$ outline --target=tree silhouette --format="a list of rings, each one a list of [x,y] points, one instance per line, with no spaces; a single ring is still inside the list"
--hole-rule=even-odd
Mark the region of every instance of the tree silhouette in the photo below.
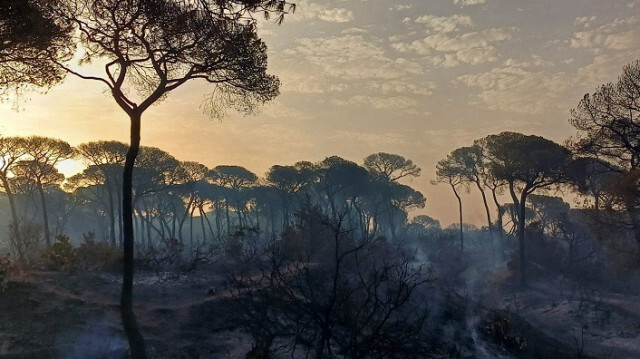
[[[136,322],[132,305],[134,236],[132,184],[134,163],[139,152],[142,114],[151,106],[166,97],[171,92],[191,80],[202,80],[212,85],[214,90],[205,104],[205,110],[212,115],[222,115],[229,105],[249,114],[257,105],[274,98],[278,93],[279,82],[277,78],[266,73],[266,47],[257,35],[253,13],[275,13],[281,23],[288,4],[285,0],[210,0],[187,1],[167,0],[71,0],[63,2],[47,2],[48,8],[55,13],[60,24],[72,24],[75,43],[81,45],[85,52],[83,63],[98,59],[105,62],[103,76],[85,74],[54,57],[49,59],[62,69],[83,79],[98,82],[106,86],[111,96],[129,118],[131,139],[124,166],[123,177],[123,231],[124,263],[121,308],[123,322],[133,358],[146,358],[145,344]]]
[[[48,247],[51,243],[51,239],[45,195],[44,191],[47,186],[61,183],[64,179],[64,175],[60,174],[55,166],[62,161],[73,157],[74,151],[72,147],[66,142],[58,139],[36,136],[32,136],[24,139],[25,153],[28,159],[19,162],[16,167],[16,173],[17,177],[23,177],[35,185],[40,197],[42,209],[45,238]]]
[[[265,177],[267,183],[277,189],[281,200],[283,220],[283,228],[289,224],[289,219],[292,205],[299,193],[304,187],[311,183],[314,169],[312,164],[308,162],[299,162],[291,166],[285,166],[275,165],[270,168]]]
[[[235,207],[238,220],[238,226],[243,229],[243,217],[244,203],[242,199],[241,191],[256,184],[258,178],[254,173],[241,166],[236,166],[222,165],[214,168],[209,174],[209,178],[216,184],[230,189],[229,194],[225,201],[225,208],[227,220],[227,232],[231,233],[230,223],[231,223],[229,211],[230,205]]]
[[[458,191],[459,186],[466,189],[468,176],[467,177],[468,168],[460,156],[455,151],[448,155],[447,158],[439,161],[436,166],[436,179],[432,184],[441,183],[447,183],[452,189],[458,201],[459,217],[459,223],[460,249],[462,253],[464,250],[464,238],[463,223],[462,202],[461,197]]]
[[[207,167],[199,163],[190,161],[179,162],[177,175],[175,179],[174,194],[178,194],[182,200],[183,211],[178,223],[178,238],[183,242],[182,230],[187,217],[192,219],[195,209],[199,209],[201,217],[205,215],[203,209],[207,196],[203,192],[199,184],[203,184],[209,171]],[[174,219],[177,215],[177,210],[174,210]]]
[[[503,218],[505,213],[505,205],[498,200],[498,196],[504,194],[504,186],[508,185],[507,182],[497,177],[487,169],[488,161],[486,150],[486,138],[482,138],[474,141],[473,147],[480,150],[482,158],[481,174],[483,185],[491,191],[491,196],[497,209],[496,227],[499,235],[501,246],[502,255],[505,255],[504,250],[505,244]]]
[[[460,169],[462,172],[463,179],[467,182],[475,184],[481,194],[482,199],[486,214],[489,231],[492,236],[493,232],[493,227],[491,217],[491,213],[488,204],[484,187],[487,175],[481,146],[475,145],[471,146],[458,148],[451,153],[451,158],[461,165]]]
[[[66,24],[56,21],[55,16],[40,0],[2,0],[0,4],[0,97],[7,94],[8,90],[19,90],[30,87],[48,87],[62,80],[67,73],[49,60],[53,59],[63,61],[71,58],[75,45],[70,39],[72,29]]]
[[[635,174],[640,168],[640,124],[638,120],[640,116],[640,61],[636,61],[625,66],[622,73],[617,82],[602,85],[592,94],[586,94],[576,108],[572,110],[571,124],[580,132],[568,142],[573,150],[581,156],[593,157],[607,162],[612,170],[620,173],[620,181],[616,181],[622,191],[616,191],[621,197],[623,205],[629,217],[634,233],[636,241],[640,244],[640,202],[633,194],[639,192],[638,188],[631,188]]]
[[[14,195],[10,183],[10,175],[18,162],[26,153],[25,140],[21,137],[0,137],[0,179],[4,192],[8,197],[12,219],[12,234],[14,245],[16,248],[20,262],[24,261],[24,255],[22,245],[23,240],[20,231],[20,223],[18,217]]]
[[[364,166],[372,173],[384,177],[390,182],[409,176],[413,177],[417,177],[420,175],[421,169],[411,161],[399,155],[381,152],[367,156],[364,160]]]
[[[109,215],[110,235],[111,245],[116,246],[116,224],[116,211],[121,219],[121,208],[120,204],[121,194],[118,190],[119,185],[122,179],[122,169],[125,160],[127,149],[127,145],[121,142],[115,141],[98,141],[78,145],[77,151],[85,160],[89,164],[102,174],[104,184],[108,198],[107,208]],[[119,235],[119,241],[122,242],[122,221],[118,220],[119,228],[117,232]]]
[[[573,165],[570,169],[571,173],[571,181],[578,193],[593,197],[593,209],[598,213],[601,207],[602,197],[606,194],[608,185],[610,184],[616,174],[620,173],[620,169],[614,167],[609,163],[600,159],[592,157],[580,157],[573,160]]]
[[[522,285],[526,285],[527,281],[526,274],[525,241],[526,202],[529,195],[538,190],[544,189],[557,184],[568,182],[569,178],[569,169],[572,165],[572,159],[569,151],[562,146],[542,137],[511,132],[504,132],[499,134],[486,137],[485,148],[488,161],[487,166],[489,172],[498,179],[506,181],[514,204],[517,209],[520,272]]]

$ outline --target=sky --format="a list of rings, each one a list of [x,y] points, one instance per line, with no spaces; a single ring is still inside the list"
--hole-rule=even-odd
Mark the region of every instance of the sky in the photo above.
[[[586,93],[592,92],[601,84],[616,80],[624,65],[640,59],[640,0],[298,0],[297,9],[279,26],[261,20],[259,33],[269,48],[269,72],[281,78],[281,95],[253,117],[231,112],[221,120],[207,118],[200,105],[211,88],[201,82],[188,83],[145,113],[142,125],[142,145],[161,147],[179,159],[197,161],[211,167],[223,164],[241,165],[262,176],[273,164],[288,165],[300,160],[319,161],[334,154],[359,163],[370,153],[389,152],[411,159],[423,169],[422,176],[406,182],[426,195],[426,208],[412,214],[427,214],[447,225],[457,220],[457,201],[448,187],[432,185],[436,162],[458,147],[470,145],[475,139],[508,130],[543,136],[561,143],[575,132],[568,121],[571,110]],[[38,135],[62,138],[74,145],[93,140],[128,140],[128,119],[100,85],[71,77],[45,94],[31,93],[17,101],[0,102],[0,135]],[[477,192],[473,191],[463,197],[465,222],[483,224],[484,216]],[[71,173],[77,166],[69,164],[62,170]]]

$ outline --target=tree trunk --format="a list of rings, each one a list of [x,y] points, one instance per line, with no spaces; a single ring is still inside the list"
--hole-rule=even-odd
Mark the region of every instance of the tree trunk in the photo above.
[[[123,229],[123,220],[122,222],[123,214],[123,209],[121,204],[122,202],[122,192],[118,190],[116,190],[118,207],[117,206],[118,215],[119,221],[118,219],[119,240],[119,245],[122,246],[123,244],[123,238],[124,234]]]
[[[626,206],[627,212],[630,218],[634,235],[635,240],[640,248],[640,211],[636,207],[632,200],[631,203],[627,203]]]
[[[502,220],[503,216],[503,209],[498,200],[497,197],[495,188],[492,188],[492,197],[497,208],[498,214],[497,223],[497,229],[499,233],[501,252],[501,254],[504,260],[506,258],[505,253],[505,244],[503,226]]]
[[[204,219],[206,220],[210,235],[212,239],[212,241],[216,241],[217,239],[216,237],[215,239],[215,234],[211,223],[207,215],[205,214],[207,213],[203,211],[202,216],[203,214]]]
[[[12,223],[14,239],[20,262],[24,262],[24,254],[22,248],[22,240],[20,236],[20,230],[17,212],[14,197],[9,185],[7,178],[3,175],[1,178],[3,187],[7,196],[9,201],[12,218]]]
[[[131,358],[136,359],[146,359],[147,357],[145,346],[145,341],[140,332],[135,316],[132,303],[133,295],[134,252],[133,209],[132,186],[134,164],[139,151],[140,146],[141,114],[134,111],[130,116],[131,126],[130,131],[131,141],[130,146],[127,152],[123,173],[122,197],[123,201],[122,205],[123,211],[123,250],[124,254],[123,263],[123,277],[121,297],[121,315],[126,335],[129,343]]]
[[[107,183],[106,187],[107,187],[109,206],[109,215],[110,233],[111,246],[116,246],[115,220],[115,212],[113,195],[112,190],[110,183]]]
[[[242,211],[240,203],[240,201],[236,201],[236,209],[238,220],[238,224],[240,229],[244,229],[245,226],[244,225],[242,217]]]
[[[41,184],[38,180],[37,187],[41,202],[43,217],[43,225],[44,227],[45,241],[48,248],[51,244],[51,240],[49,228],[48,217],[47,209],[46,204],[45,194]]]
[[[196,208],[195,204],[191,210],[189,218],[190,235],[189,240],[190,247],[192,250],[193,246],[193,220],[194,212]]]
[[[519,253],[519,262],[521,285],[526,287],[527,283],[526,268],[525,245],[525,228],[526,206],[527,192],[525,187],[521,195],[521,198],[519,202],[518,227]]]
[[[222,222],[220,212],[221,211],[220,206],[218,201],[217,199],[214,206],[215,216],[216,230],[218,241],[220,241],[222,237]]]
[[[451,184],[452,189],[458,201],[459,207],[459,221],[460,227],[459,231],[460,237],[460,246],[461,252],[464,252],[464,248],[463,229],[463,220],[462,203],[461,198],[457,191],[455,187],[455,185]]]
[[[178,229],[178,237],[180,244],[184,244],[183,230],[184,224],[191,210],[191,207],[194,201],[193,193],[190,197],[189,202],[188,202],[183,215],[179,222]]]
[[[226,213],[227,229],[227,234],[231,235],[231,223],[230,219],[229,210],[228,199],[225,199],[225,209]]]
[[[496,253],[495,244],[493,232],[493,227],[490,210],[488,204],[485,192],[481,185],[479,180],[475,181],[475,182],[481,194],[486,214],[491,244],[491,252],[495,263]]]
[[[491,236],[493,239],[493,228],[490,211],[487,200],[485,192],[479,182],[475,182],[481,194],[486,213],[487,217],[488,224],[488,228]]]
[[[206,241],[206,231],[204,217],[204,213],[203,206],[199,206],[200,220],[201,224],[202,238],[203,243],[207,242]]]
[[[514,189],[514,184],[515,183],[511,182],[509,184],[509,190],[513,201],[514,211],[520,207],[519,201]],[[516,211],[516,215],[520,216],[519,215],[518,211]],[[515,220],[519,222],[519,218],[518,218]]]

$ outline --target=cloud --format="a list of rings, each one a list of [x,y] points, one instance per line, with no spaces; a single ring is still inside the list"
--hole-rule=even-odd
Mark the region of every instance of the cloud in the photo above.
[[[318,94],[342,92],[348,88],[348,84],[341,82],[334,82],[324,78],[312,74],[306,73],[305,74],[293,71],[289,71],[288,73],[284,73],[281,77],[282,86],[281,89],[284,92],[292,92],[304,94]]]
[[[533,57],[531,61],[524,61],[506,60],[502,66],[481,73],[458,76],[454,83],[480,89],[478,96],[479,102],[472,103],[488,109],[533,114],[542,113],[550,109],[560,109],[564,106],[557,99],[563,98],[562,94],[572,87],[571,77],[564,73],[547,73],[535,68],[545,66],[547,62],[539,58]]]
[[[550,111],[565,111],[575,105],[580,96],[604,83],[615,80],[629,60],[640,57],[640,49],[635,49],[631,51],[622,51],[596,55],[590,63],[582,67],[567,71],[554,70],[553,63],[538,56],[533,56],[527,60],[506,60],[500,66],[481,73],[463,75],[456,78],[454,84],[463,85],[480,90],[476,101],[470,104],[489,109],[528,114],[538,114]],[[570,64],[575,61],[571,58],[562,62],[566,64]]]
[[[275,101],[265,106],[261,114],[261,116],[273,119],[291,118],[298,119],[308,119],[313,117],[309,112],[305,112],[292,107],[288,106],[284,104],[279,100],[275,100]]]
[[[589,28],[597,18],[596,16],[589,16],[591,17],[585,16],[581,16],[583,17],[577,17],[574,23],[574,25],[579,26],[581,26],[585,28]]]
[[[302,38],[296,40],[297,46],[283,52],[298,63],[300,57],[312,65],[320,69],[327,75],[345,80],[384,79],[396,79],[408,75],[418,75],[424,73],[423,66],[411,60],[402,57],[394,58],[387,57],[383,49],[375,44],[367,40],[361,35],[346,34],[324,38]]]
[[[355,27],[351,27],[353,28],[348,28],[341,31],[341,34],[363,34],[368,33],[368,30],[363,28]]]
[[[430,32],[445,33],[460,31],[460,28],[473,26],[473,21],[469,16],[463,15],[454,15],[449,17],[443,16],[424,15],[415,19],[414,22],[420,24],[424,24]]]
[[[440,67],[453,67],[464,63],[474,65],[498,61],[499,54],[495,46],[500,43],[504,42],[513,38],[514,28],[492,28],[480,31],[470,32],[459,35],[452,36],[446,33],[437,33],[428,35],[422,39],[411,42],[396,42],[391,45],[393,48],[402,53],[416,53],[420,55],[428,55],[433,65]]]
[[[618,18],[611,22],[591,30],[575,32],[570,40],[570,47],[576,49],[588,49],[598,53],[604,49],[615,50],[628,50],[640,46],[640,32],[637,27],[640,23],[640,18],[639,16],[622,19]]]
[[[387,146],[397,146],[408,145],[409,141],[402,134],[392,133],[376,134],[378,133],[368,133],[360,131],[338,131],[337,133],[329,137],[328,139],[338,141],[344,143],[357,143],[360,145],[358,146],[367,145],[379,151],[380,146],[386,147]]]
[[[462,6],[477,5],[486,3],[486,0],[453,0],[454,4]]]
[[[602,54],[596,55],[591,63],[576,70],[575,82],[581,84],[583,88],[590,90],[604,83],[616,80],[622,71],[622,68],[632,60],[629,59],[635,59],[640,58],[640,49],[636,49],[627,52],[625,51],[608,54]]]
[[[344,8],[332,8],[319,4],[316,2],[310,2],[307,0],[296,1],[296,10],[295,14],[287,19],[288,22],[299,22],[305,20],[319,19],[326,22],[339,23],[345,23],[353,20],[354,16],[352,11]]]
[[[379,97],[361,95],[357,95],[346,99],[335,99],[331,101],[332,104],[340,106],[350,105],[370,107],[375,109],[386,110],[390,109],[395,110],[402,110],[407,113],[414,113],[416,112],[415,108],[418,103],[415,99],[405,96]]]
[[[398,4],[388,8],[391,10],[399,11],[411,9],[413,6],[410,4]]]
[[[433,89],[437,88],[437,83],[433,82],[425,82],[420,84],[398,80],[390,80],[392,81],[378,82],[371,83],[368,87],[369,89],[377,91],[385,95],[396,94],[411,93],[409,94],[428,96],[432,94]]]

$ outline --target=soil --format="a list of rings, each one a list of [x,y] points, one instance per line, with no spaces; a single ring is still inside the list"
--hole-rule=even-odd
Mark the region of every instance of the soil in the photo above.
[[[13,279],[0,297],[0,358],[126,358],[127,344],[121,326],[119,307],[120,283],[116,275],[76,274],[49,272],[31,272]],[[138,274],[134,292],[134,306],[140,327],[146,339],[151,358],[242,358],[251,348],[250,338],[233,326],[224,310],[224,302],[228,299],[222,289],[214,295],[212,288],[223,287],[225,283],[217,276],[196,276],[168,279],[149,273]]]
[[[602,358],[623,359],[640,358],[640,296],[600,293],[593,291],[552,289],[563,287],[556,284],[531,284],[527,289],[501,288],[500,295],[474,309],[479,313],[466,313],[475,323],[474,340],[476,358]],[[118,274],[38,272],[28,272],[13,277],[4,293],[0,293],[0,358],[126,358],[127,347],[119,316],[120,284]],[[203,271],[186,276],[172,277],[150,273],[138,273],[134,289],[134,306],[151,358],[243,358],[251,348],[251,338],[234,324],[224,279],[213,271]]]

